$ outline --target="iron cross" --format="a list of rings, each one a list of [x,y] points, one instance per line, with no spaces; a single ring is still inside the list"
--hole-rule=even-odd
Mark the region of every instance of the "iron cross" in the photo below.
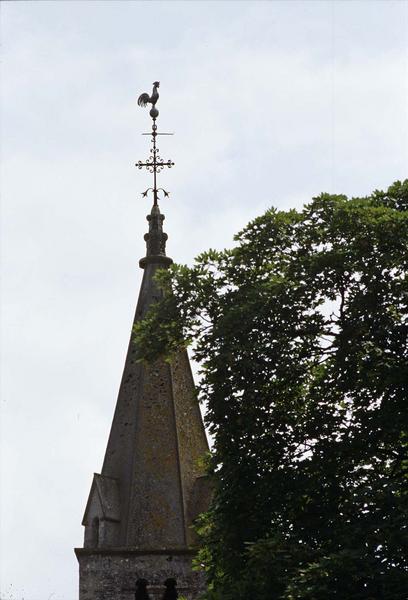
[[[169,197],[169,192],[168,192],[162,188],[157,188],[157,173],[161,172],[166,167],[171,168],[175,164],[170,160],[166,161],[159,156],[159,149],[156,145],[156,138],[160,135],[174,135],[171,133],[161,133],[157,132],[156,119],[158,115],[158,111],[154,105],[150,113],[153,120],[152,129],[152,133],[143,133],[142,135],[152,135],[152,147],[150,150],[150,157],[144,162],[139,160],[135,165],[141,170],[144,166],[149,172],[153,173],[153,187],[149,188],[144,192],[142,194],[143,197],[147,197],[149,191],[153,191],[154,206],[158,206],[158,192],[162,191],[165,197]],[[148,103],[151,100],[147,100]]]

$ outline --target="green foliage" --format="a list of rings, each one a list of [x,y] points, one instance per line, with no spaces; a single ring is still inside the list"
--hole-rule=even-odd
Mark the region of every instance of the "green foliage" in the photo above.
[[[209,585],[208,600],[328,600],[332,599],[393,600],[406,598],[408,583],[407,533],[406,529],[408,461],[407,453],[408,321],[408,180],[363,199],[323,194],[299,211],[268,210],[235,236],[236,247],[220,252],[211,250],[200,255],[192,268],[177,265],[160,275],[160,284],[169,291],[163,301],[153,306],[147,319],[135,331],[141,359],[149,360],[164,352],[168,358],[179,348],[191,343],[195,358],[201,366],[200,398],[207,404],[207,424],[214,440],[211,468],[217,483],[213,504],[198,526],[204,545],[197,561],[207,570]]]

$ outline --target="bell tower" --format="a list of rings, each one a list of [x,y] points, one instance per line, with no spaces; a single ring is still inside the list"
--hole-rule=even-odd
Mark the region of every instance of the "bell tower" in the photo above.
[[[136,588],[145,586],[151,600],[161,600],[168,584],[175,580],[179,595],[194,600],[203,590],[204,583],[203,574],[192,570],[191,561],[197,549],[192,525],[196,517],[209,507],[210,489],[199,459],[209,450],[187,353],[182,351],[168,362],[163,359],[147,364],[136,361],[136,347],[131,335],[121,383],[101,474],[94,474],[82,524],[85,528],[84,547],[75,549],[80,571],[79,600],[134,600]],[[153,197],[153,206],[147,218],[149,229],[145,236],[147,255],[138,262],[144,271],[134,322],[143,319],[150,305],[162,296],[153,279],[157,269],[167,268],[173,260],[166,256],[167,235],[163,230],[164,215],[160,212],[158,201],[160,191],[167,197],[169,192],[157,187],[157,173],[165,167],[171,167],[174,163],[160,159],[156,143],[158,134],[156,122],[159,113],[156,107],[159,83],[155,81],[152,96],[141,94],[138,105],[153,104],[149,114],[153,118],[151,155],[146,162],[138,161],[138,168],[147,168],[153,175],[153,187],[143,192],[146,197],[151,190]]]

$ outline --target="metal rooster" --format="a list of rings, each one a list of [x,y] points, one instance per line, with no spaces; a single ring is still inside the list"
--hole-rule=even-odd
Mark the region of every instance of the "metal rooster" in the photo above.
[[[155,106],[159,98],[158,89],[161,83],[157,81],[153,83],[153,89],[151,97],[146,93],[141,94],[138,99],[138,105],[142,107],[146,107],[148,103],[152,103],[152,108],[150,112],[152,117],[158,116],[158,112]]]

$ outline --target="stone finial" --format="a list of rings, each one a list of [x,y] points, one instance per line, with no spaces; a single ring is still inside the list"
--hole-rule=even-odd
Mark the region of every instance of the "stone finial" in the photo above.
[[[168,238],[167,234],[163,230],[163,222],[165,218],[160,212],[159,206],[157,204],[152,206],[151,213],[147,216],[147,220],[149,223],[149,232],[145,234],[144,238],[146,242],[146,256],[140,260],[139,265],[143,268],[150,263],[159,263],[168,266],[173,263],[172,259],[166,256],[166,242]]]

